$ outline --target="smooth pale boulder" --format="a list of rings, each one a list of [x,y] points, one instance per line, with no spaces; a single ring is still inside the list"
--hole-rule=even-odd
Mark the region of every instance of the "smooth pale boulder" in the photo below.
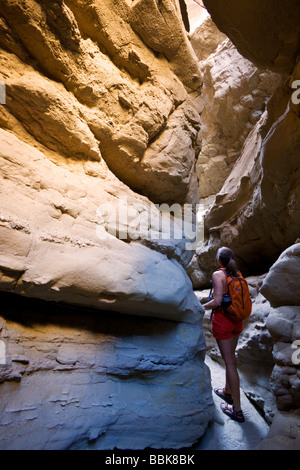
[[[285,306],[300,305],[299,279],[300,273],[300,243],[296,243],[285,250],[271,268],[265,280],[261,289],[262,294],[269,300],[272,306],[276,307]]]
[[[187,249],[183,239],[164,239],[159,227],[160,221],[158,209],[145,199],[139,199],[121,184],[113,197],[111,193],[115,181],[113,177],[104,180],[100,186],[96,178],[75,169],[58,166],[51,162],[38,150],[22,142],[10,132],[0,130],[1,142],[0,154],[4,173],[1,188],[1,200],[4,208],[1,218],[0,230],[1,236],[1,289],[32,297],[128,313],[155,316],[176,320],[196,321],[202,309],[193,292],[191,282],[182,265],[174,258]],[[153,215],[149,229],[158,235],[152,242],[154,250],[144,245],[142,239],[136,241],[119,238],[105,229],[97,215],[104,206],[112,211],[121,200],[126,201],[128,213],[139,205],[143,207],[145,212]],[[129,234],[130,218],[128,216],[125,226],[121,228]],[[167,242],[169,255],[173,257],[172,261],[162,252]]]

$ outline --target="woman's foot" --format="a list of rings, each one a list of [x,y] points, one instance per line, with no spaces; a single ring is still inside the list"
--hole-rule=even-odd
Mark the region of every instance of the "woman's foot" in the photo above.
[[[214,391],[216,394],[218,396],[227,402],[227,403],[232,405],[233,403],[232,395],[228,393],[225,393],[225,389],[224,388],[222,389],[214,389]]]
[[[241,423],[245,421],[245,419],[242,410],[236,411],[233,405],[231,405],[231,406],[225,403],[222,403],[220,406],[223,413],[230,417],[232,419],[236,421]]]

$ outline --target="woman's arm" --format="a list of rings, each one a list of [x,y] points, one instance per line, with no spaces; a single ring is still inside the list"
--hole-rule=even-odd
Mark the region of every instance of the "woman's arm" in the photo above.
[[[215,271],[217,272],[213,273],[212,279],[213,285],[213,299],[207,303],[202,306],[207,310],[212,309],[214,309],[220,306],[222,302],[223,294],[225,288],[225,284],[226,280],[224,273],[221,271]]]

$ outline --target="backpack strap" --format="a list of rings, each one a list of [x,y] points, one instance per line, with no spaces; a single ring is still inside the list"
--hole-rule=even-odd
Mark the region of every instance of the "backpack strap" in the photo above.
[[[230,278],[235,278],[242,277],[242,275],[240,271],[236,271],[238,272],[234,275],[233,273],[233,275],[229,275],[226,269],[227,268],[219,268],[218,271],[223,271],[227,278],[227,279]]]
[[[242,275],[240,271],[236,271],[238,272],[234,275],[229,275],[225,268],[220,268],[217,270],[223,271],[226,276],[226,289],[225,293],[228,294],[229,292],[229,286],[234,280],[242,277]]]

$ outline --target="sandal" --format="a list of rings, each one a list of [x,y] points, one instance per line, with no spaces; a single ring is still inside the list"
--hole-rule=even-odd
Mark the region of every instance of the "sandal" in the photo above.
[[[238,411],[235,410],[233,404],[231,408],[227,405],[229,404],[222,403],[220,406],[221,409],[223,413],[230,417],[232,419],[236,421],[241,423],[245,421],[245,419],[242,410]]]
[[[233,403],[232,395],[227,393],[225,393],[224,388],[222,389],[214,389],[215,394],[224,400],[229,404],[232,405]]]

